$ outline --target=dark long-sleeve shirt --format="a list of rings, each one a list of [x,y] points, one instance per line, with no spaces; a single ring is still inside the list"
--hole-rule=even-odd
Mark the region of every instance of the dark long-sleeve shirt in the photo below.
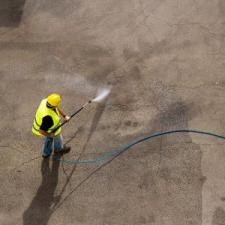
[[[40,129],[47,132],[49,128],[53,126],[54,122],[53,124],[53,120],[51,116],[45,116],[44,118],[43,116],[41,127],[40,125]]]

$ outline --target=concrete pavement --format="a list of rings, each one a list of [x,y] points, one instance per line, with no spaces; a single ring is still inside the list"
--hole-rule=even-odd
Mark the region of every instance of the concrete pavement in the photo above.
[[[144,134],[175,128],[195,128],[214,131],[225,134],[224,112],[225,78],[224,74],[225,64],[225,4],[223,0],[106,0],[25,0],[19,1],[3,1],[0,5],[0,113],[1,117],[0,136],[0,174],[1,180],[0,197],[0,224],[7,225],[171,225],[225,225],[225,174],[224,166],[225,162],[224,141],[211,137],[192,134],[178,134],[162,137],[140,144],[106,164],[76,165],[66,165],[54,160],[45,163],[40,159],[42,140],[31,134],[32,120],[39,101],[53,91],[62,94],[62,107],[66,112],[71,113],[92,97],[100,87],[111,86],[112,90],[106,101],[101,104],[93,104],[71,121],[63,130],[65,140],[69,140],[73,150],[64,159],[92,158]]]

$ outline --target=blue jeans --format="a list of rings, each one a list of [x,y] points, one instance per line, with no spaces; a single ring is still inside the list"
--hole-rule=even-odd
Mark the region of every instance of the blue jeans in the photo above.
[[[62,136],[60,133],[59,135],[52,137],[54,138],[50,137],[45,137],[44,144],[43,153],[41,153],[45,156],[47,156],[51,155],[53,148],[52,150],[53,141],[54,143],[54,151],[61,151],[63,148],[63,143]]]

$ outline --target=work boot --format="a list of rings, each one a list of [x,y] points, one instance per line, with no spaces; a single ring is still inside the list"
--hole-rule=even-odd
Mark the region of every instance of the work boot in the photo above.
[[[64,146],[62,150],[60,152],[62,151],[63,153],[64,154],[69,153],[71,149],[71,147],[69,146]]]
[[[72,147],[67,146],[69,147],[65,146],[64,146],[62,150],[58,151],[54,151],[54,154],[59,155],[60,155],[60,156],[70,152],[71,148]]]
[[[50,155],[42,155],[42,158],[45,159],[49,159]]]

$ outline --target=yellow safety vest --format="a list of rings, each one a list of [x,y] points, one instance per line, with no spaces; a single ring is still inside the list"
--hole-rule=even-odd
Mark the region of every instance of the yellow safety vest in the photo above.
[[[57,109],[54,109],[57,111],[55,111],[52,109],[47,107],[47,99],[43,99],[40,104],[37,110],[34,121],[33,122],[32,131],[35,135],[42,136],[44,136],[39,132],[43,117],[47,116],[51,116],[53,123],[52,127],[49,128],[47,132],[50,133],[57,127],[60,125],[60,120],[59,113]],[[62,129],[60,127],[54,134],[55,136],[60,134]]]

